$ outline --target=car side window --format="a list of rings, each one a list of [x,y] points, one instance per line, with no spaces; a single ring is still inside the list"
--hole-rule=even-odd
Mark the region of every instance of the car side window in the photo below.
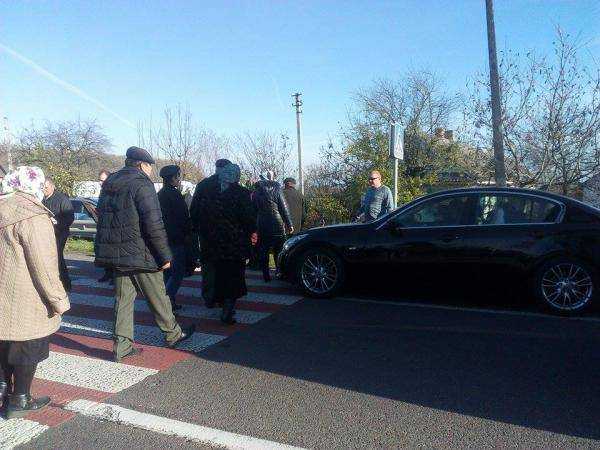
[[[75,220],[93,220],[83,205],[84,204],[80,201],[74,201],[70,202],[72,203],[74,211],[74,216]]]
[[[470,196],[462,196],[457,195],[431,199],[412,208],[408,211],[397,216],[394,220],[397,225],[406,228],[467,225],[469,221],[468,218],[468,208]]]
[[[530,224],[537,223],[552,223],[557,220],[561,210],[560,205],[555,202],[541,198],[526,195],[508,194],[482,194],[479,198],[475,218],[476,225]]]

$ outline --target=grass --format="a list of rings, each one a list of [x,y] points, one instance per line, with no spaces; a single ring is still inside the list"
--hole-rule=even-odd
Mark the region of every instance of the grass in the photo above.
[[[94,255],[94,244],[93,240],[77,238],[68,238],[65,248],[65,252],[70,253],[78,253],[88,255]]]

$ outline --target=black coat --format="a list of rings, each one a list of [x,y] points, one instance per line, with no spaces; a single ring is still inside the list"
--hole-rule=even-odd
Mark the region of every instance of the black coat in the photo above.
[[[70,226],[74,221],[74,208],[69,198],[62,192],[56,190],[49,198],[45,198],[41,203],[52,212],[57,223],[55,226],[55,233],[58,235],[68,235]]]
[[[97,210],[99,215],[95,243],[96,265],[113,268],[123,271],[156,271],[172,258],[163,222],[159,201],[152,182],[140,169],[130,167],[126,167],[110,175],[103,184]]]
[[[203,261],[218,261],[222,260],[235,261],[242,261],[250,258],[251,246],[251,234],[256,231],[256,214],[251,201],[250,191],[238,184],[233,184],[226,191],[222,192],[217,188],[200,197],[198,208],[199,225],[198,229],[201,242],[201,257]]]
[[[162,217],[170,246],[179,246],[185,244],[191,230],[190,218],[188,208],[184,198],[180,191],[176,188],[170,185],[164,185],[162,189],[157,193],[162,213]]]
[[[285,236],[285,226],[290,227],[292,223],[288,207],[280,185],[274,181],[260,181],[254,194],[253,201],[258,213],[258,230],[259,236]]]
[[[294,188],[290,187],[283,189],[283,193],[290,213],[294,228],[296,233],[300,231],[304,223],[306,213],[304,199],[300,191]]]
[[[218,176],[214,174],[209,177],[204,179],[197,184],[190,207],[190,215],[193,228],[198,231],[200,226],[201,216],[200,206],[206,196],[210,196],[215,194],[218,188]]]

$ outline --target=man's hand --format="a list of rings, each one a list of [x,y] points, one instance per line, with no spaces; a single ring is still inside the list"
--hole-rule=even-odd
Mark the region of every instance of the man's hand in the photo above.
[[[294,228],[295,227],[292,226],[288,227],[288,234],[290,234],[290,235],[294,233]]]
[[[169,261],[167,262],[162,266],[160,270],[163,271],[169,269],[171,266],[171,262]]]

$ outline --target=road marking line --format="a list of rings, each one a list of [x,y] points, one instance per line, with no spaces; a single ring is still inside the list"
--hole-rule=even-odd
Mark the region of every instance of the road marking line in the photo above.
[[[192,305],[184,304],[181,309],[177,311],[177,315],[182,317],[199,318],[215,320],[220,320],[221,310],[216,308],[210,309],[200,305]],[[110,308],[114,308],[114,297],[86,294],[70,293],[69,298],[71,303],[75,304]],[[236,310],[235,318],[240,323],[249,324],[253,324],[269,316],[269,313],[241,310]],[[150,313],[153,312],[147,302],[143,300],[137,300],[135,303],[135,311]]]
[[[20,418],[18,419],[7,420],[0,418],[0,450],[9,450],[26,443],[49,429],[49,427],[30,420]]]
[[[61,330],[67,333],[79,334],[94,337],[113,339],[113,323],[106,321],[84,317],[70,316],[67,315],[62,318]],[[226,336],[217,335],[195,332],[192,337],[176,347],[177,349],[197,353],[212,345],[224,340]],[[157,347],[166,347],[163,334],[158,328],[142,325],[135,325],[134,338],[136,342]]]
[[[76,400],[66,405],[66,409],[81,414],[85,416],[126,425],[171,436],[176,436],[199,443],[233,449],[248,449],[265,450],[270,449],[291,450],[300,448],[274,442],[237,434],[149,414],[139,412],[121,407],[116,405],[93,402],[86,400]]]
[[[58,382],[64,384],[105,392],[115,393],[134,385],[140,382],[149,376],[156,374],[158,370],[145,368],[92,358],[51,351],[48,359],[39,364],[35,374],[36,378]]]
[[[372,304],[400,306],[419,308],[425,308],[458,311],[462,311],[489,314],[493,314],[537,317],[555,319],[562,319],[593,322],[600,322],[600,318],[592,317],[577,317],[559,316],[548,314],[523,311],[500,310],[479,308],[461,307],[420,303],[377,300],[371,300],[348,297],[338,297],[334,300],[348,301],[348,302]]]

